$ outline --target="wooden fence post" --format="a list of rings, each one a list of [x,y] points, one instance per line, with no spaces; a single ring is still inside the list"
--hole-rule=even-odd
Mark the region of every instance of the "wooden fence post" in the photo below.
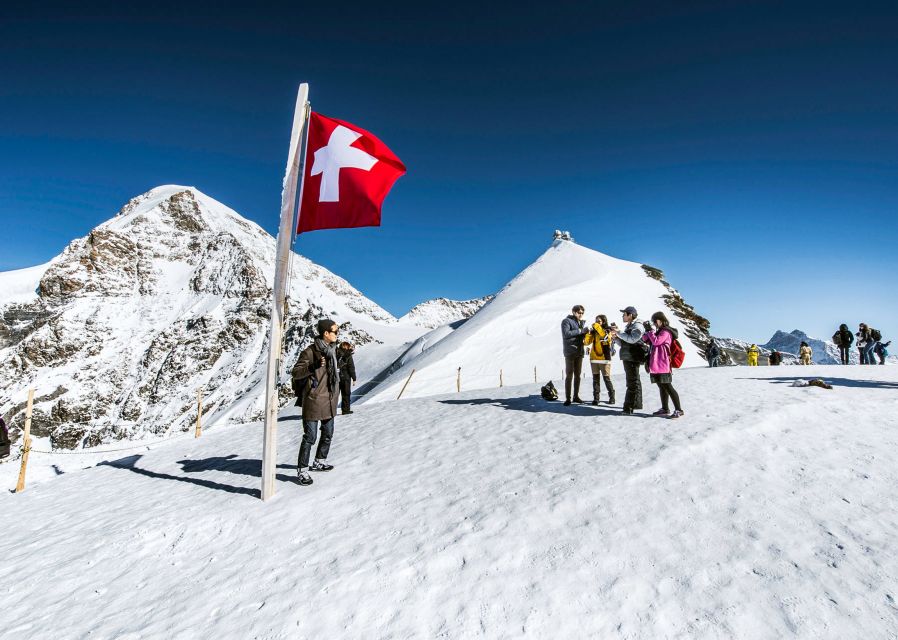
[[[31,447],[31,440],[30,431],[31,427],[34,390],[32,387],[28,393],[26,416],[23,437],[23,450],[19,475],[16,487],[16,493],[24,491],[27,466]]]
[[[499,381],[500,383],[499,385],[501,389],[503,386],[503,371],[504,370],[500,369]]]
[[[195,432],[195,438],[201,437],[202,433],[202,425],[201,421],[202,411],[202,388],[200,388],[197,393],[197,416]]]
[[[459,392],[460,394],[461,388],[461,367],[458,367],[457,380],[457,392]]]
[[[397,395],[397,400],[399,400],[404,392],[410,381],[412,377],[415,372],[415,369],[413,368],[409,376],[403,386],[398,396]]]

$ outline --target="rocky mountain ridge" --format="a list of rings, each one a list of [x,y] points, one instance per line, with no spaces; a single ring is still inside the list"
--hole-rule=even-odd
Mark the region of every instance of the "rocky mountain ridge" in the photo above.
[[[202,390],[204,421],[250,421],[261,417],[275,247],[273,238],[258,226],[192,187],[164,186],[132,199],[112,218],[67,246],[64,252],[45,266],[0,274],[0,410],[10,424],[14,440],[24,421],[24,399],[28,386],[36,389],[32,433],[54,448],[92,447],[115,440],[153,438],[186,429],[196,420],[196,394]],[[293,253],[282,363],[283,401],[288,397],[286,367],[312,339],[316,320],[327,315],[340,323],[342,336],[364,351],[365,345],[401,345],[418,337],[424,330],[403,324],[340,277]]]

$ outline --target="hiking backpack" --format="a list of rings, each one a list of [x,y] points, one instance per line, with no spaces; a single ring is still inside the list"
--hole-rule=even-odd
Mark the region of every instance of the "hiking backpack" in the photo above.
[[[553,401],[558,399],[558,392],[551,380],[541,388],[541,397],[545,400],[549,401]]]
[[[841,335],[839,331],[838,331],[833,334],[832,339],[833,343],[837,346],[841,346]]]
[[[670,349],[671,368],[680,368],[685,358],[685,353],[678,339],[673,339]]]
[[[876,341],[880,341],[882,339],[882,335],[880,331],[877,329],[871,328],[870,331],[872,340]]]

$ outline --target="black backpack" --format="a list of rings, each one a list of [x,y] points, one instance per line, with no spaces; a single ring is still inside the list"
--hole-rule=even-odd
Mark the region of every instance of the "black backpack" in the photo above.
[[[837,346],[841,346],[841,335],[839,331],[837,331],[833,334],[832,339],[833,343]]]
[[[641,340],[636,343],[631,344],[631,353],[633,356],[636,363],[640,364],[644,364],[648,363],[651,350],[650,346],[646,341]]]
[[[880,331],[877,329],[871,328],[870,331],[872,340],[876,341],[880,341],[882,339],[882,335]]]
[[[548,401],[553,401],[558,399],[558,392],[551,380],[541,388],[541,397]]]

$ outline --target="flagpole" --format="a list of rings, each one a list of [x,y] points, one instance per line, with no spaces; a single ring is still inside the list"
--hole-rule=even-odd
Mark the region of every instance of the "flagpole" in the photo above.
[[[289,261],[293,236],[296,228],[295,221],[297,190],[301,192],[305,158],[302,145],[305,138],[308,119],[308,83],[302,83],[298,89],[287,164],[283,184],[279,231],[276,242],[277,248],[272,303],[269,348],[266,376],[266,390],[265,419],[263,441],[261,498],[264,502],[274,496],[277,460],[277,425],[279,404],[278,397],[278,377],[282,347],[282,336]]]

